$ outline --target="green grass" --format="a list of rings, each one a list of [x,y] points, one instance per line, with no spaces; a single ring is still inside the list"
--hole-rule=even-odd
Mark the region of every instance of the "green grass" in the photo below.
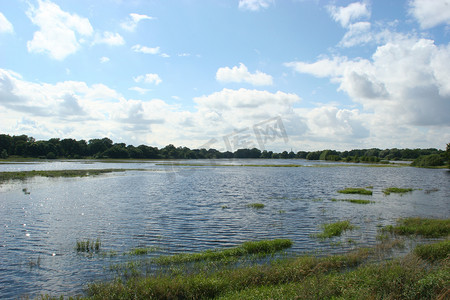
[[[131,169],[85,169],[83,170],[53,170],[29,171],[7,172],[0,172],[0,182],[11,180],[22,180],[27,178],[39,176],[42,177],[81,177],[98,175],[106,173],[117,172],[123,172]]]
[[[260,209],[264,208],[265,206],[264,204],[260,203],[253,203],[246,205],[251,208]]]
[[[407,218],[398,220],[396,226],[390,225],[383,228],[383,230],[394,234],[401,235],[420,235],[428,238],[447,237],[450,233],[450,219],[439,219],[417,218]]]
[[[359,199],[336,199],[334,198],[330,200],[335,202],[339,201],[348,202],[358,204],[368,204],[375,203],[375,201]]]
[[[99,239],[95,240],[96,241],[92,240],[87,239],[87,240],[76,241],[76,251],[79,252],[98,252],[100,251],[101,243]]]
[[[328,238],[330,238],[336,236],[340,236],[343,232],[347,230],[351,230],[355,228],[355,226],[351,224],[348,220],[343,220],[345,221],[339,221],[334,223],[322,224],[321,226],[323,230],[322,233],[321,233],[314,235],[315,237],[323,239]]]
[[[383,193],[386,195],[390,195],[392,193],[397,193],[402,194],[413,191],[413,189],[411,188],[403,188],[391,187],[383,190]]]
[[[388,261],[359,266],[347,272],[335,272],[324,269],[320,272],[310,274],[300,281],[292,281],[280,284],[271,284],[254,286],[236,291],[230,291],[222,295],[218,299],[304,299],[448,299],[448,284],[450,280],[450,267],[448,262],[437,265],[431,265],[424,262],[413,255]]]
[[[450,240],[445,240],[443,241],[438,242],[430,244],[420,245],[419,245],[415,247],[414,252],[415,254],[423,259],[431,261],[434,261],[448,258],[450,255]]]
[[[131,255],[145,255],[152,252],[156,251],[157,249],[153,247],[145,247],[141,248],[135,248],[126,253],[126,254]]]
[[[347,194],[355,194],[368,195],[372,195],[372,191],[362,188],[346,188],[342,190],[338,190],[338,193]]]
[[[292,282],[299,283],[310,277],[323,273],[334,272],[357,266],[368,257],[369,251],[364,249],[349,254],[318,258],[310,256],[303,256],[295,258],[279,260],[271,263],[240,267],[229,269],[222,269],[215,271],[206,270],[192,273],[170,274],[162,274],[154,276],[133,277],[128,280],[116,280],[109,282],[90,284],[88,290],[88,296],[92,299],[209,299],[224,295],[266,286],[277,286]]]
[[[217,261],[240,257],[248,255],[261,255],[261,256],[273,254],[277,252],[292,246],[292,241],[288,239],[277,239],[273,240],[267,240],[246,242],[239,246],[226,249],[220,249],[208,250],[198,253],[186,253],[167,256],[160,256],[153,259],[153,262],[162,265],[185,263],[203,261]]]

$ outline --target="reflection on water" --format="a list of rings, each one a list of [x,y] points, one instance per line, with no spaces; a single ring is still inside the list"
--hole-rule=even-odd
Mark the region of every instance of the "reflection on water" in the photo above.
[[[233,246],[249,240],[288,238],[294,240],[294,246],[290,251],[297,253],[316,251],[341,252],[356,246],[347,242],[350,238],[358,245],[374,245],[377,226],[392,224],[398,217],[419,216],[448,218],[450,203],[450,174],[444,170],[433,170],[404,167],[399,168],[350,166],[285,168],[257,167],[181,166],[164,166],[154,162],[103,163],[68,162],[0,165],[0,171],[96,168],[141,168],[149,171],[130,171],[86,178],[34,178],[0,184],[0,298],[14,298],[24,294],[33,295],[43,293],[73,295],[82,293],[84,285],[93,280],[112,276],[106,269],[112,264],[128,259],[122,255],[111,256],[76,254],[76,240],[100,238],[103,251],[125,252],[136,247],[158,247],[159,251],[151,255],[203,250],[209,248]],[[310,235],[319,232],[319,224],[348,219],[359,228],[329,241],[319,241]],[[213,163],[240,164],[312,164],[302,160],[250,160],[228,161],[224,160]],[[347,187],[362,187],[373,186],[373,196],[340,195],[337,190]],[[382,189],[391,186],[421,189],[404,195],[383,195]],[[331,198],[353,198],[374,200],[375,204],[361,205],[345,202],[332,202]],[[248,203],[264,203],[264,209],[250,209]]]

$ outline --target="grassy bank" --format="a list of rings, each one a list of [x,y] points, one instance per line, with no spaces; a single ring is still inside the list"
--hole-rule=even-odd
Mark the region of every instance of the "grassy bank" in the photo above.
[[[82,170],[51,170],[29,171],[7,172],[0,172],[0,182],[11,180],[22,180],[27,178],[39,176],[42,177],[82,177],[98,175],[107,173],[118,172],[123,172],[132,169],[84,169]]]

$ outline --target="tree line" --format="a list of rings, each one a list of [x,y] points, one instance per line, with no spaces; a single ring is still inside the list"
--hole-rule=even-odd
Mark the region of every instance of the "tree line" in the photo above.
[[[447,151],[432,148],[426,149],[380,149],[376,148],[366,149],[356,149],[348,151],[325,150],[317,151],[304,151],[292,152],[284,151],[279,153],[255,148],[251,149],[238,149],[233,152],[229,151],[221,152],[215,149],[190,149],[186,147],[176,147],[171,144],[159,149],[155,147],[144,145],[135,146],[122,143],[115,143],[107,137],[101,139],[79,140],[69,138],[63,139],[55,138],[37,141],[32,137],[25,135],[14,135],[0,134],[0,157],[4,159],[10,156],[52,159],[61,158],[75,159],[88,158],[117,158],[124,159],[128,158],[139,159],[206,159],[241,158],[292,159],[296,158],[300,159],[357,162],[377,162],[393,160],[416,160],[421,157],[432,157],[439,162],[433,162],[438,165],[448,160],[449,148],[447,144]]]

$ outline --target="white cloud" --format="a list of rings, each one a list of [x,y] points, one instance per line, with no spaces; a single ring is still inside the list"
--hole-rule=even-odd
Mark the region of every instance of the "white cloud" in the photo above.
[[[323,106],[315,108],[304,113],[298,112],[305,118],[308,129],[307,138],[311,140],[324,141],[332,139],[335,141],[344,142],[351,142],[357,139],[363,139],[369,137],[369,131],[365,126],[363,117],[357,109],[350,110],[348,109],[340,109],[334,106]]]
[[[156,47],[150,48],[151,47],[142,46],[139,44],[132,46],[131,50],[132,49],[135,53],[136,52],[147,54],[152,54],[154,55],[159,53],[160,51],[160,47]]]
[[[35,83],[24,80],[20,75],[11,71],[0,69],[0,117],[3,121],[0,125],[0,131],[6,131],[12,134],[21,134],[25,133],[40,138],[49,138],[57,136],[68,136],[79,139],[86,139],[107,136],[117,141],[122,141],[121,137],[125,136],[143,143],[153,124],[161,124],[165,121],[159,116],[165,115],[170,108],[159,100],[142,101],[138,100],[128,100],[112,89],[102,84],[88,85],[84,82],[70,81],[59,82],[55,84],[41,83]]]
[[[450,0],[411,0],[409,4],[410,6],[410,12],[417,20],[422,28],[425,29],[431,28],[443,24],[450,25]]]
[[[159,85],[162,81],[158,74],[150,73],[147,74],[138,76],[134,78],[133,78],[135,82],[139,83],[142,82],[146,83],[151,84]]]
[[[347,28],[353,21],[357,20],[370,18],[371,14],[370,9],[367,4],[368,3],[362,2],[354,2],[345,7],[338,7],[331,5],[327,7],[328,10],[335,21],[340,23],[342,27]]]
[[[148,89],[147,89],[139,87],[132,87],[128,89],[131,90],[139,93],[139,94],[143,95],[149,92],[150,91],[152,90]]]
[[[154,18],[147,15],[134,13],[130,13],[128,19],[120,24],[123,29],[133,32],[136,28],[139,22],[143,20],[150,20],[154,19]]]
[[[285,64],[298,72],[310,74],[319,77],[326,77],[339,84],[339,90],[347,93],[355,103],[361,104],[366,113],[365,118],[373,135],[380,137],[378,143],[383,144],[381,137],[386,137],[386,130],[391,132],[392,136],[396,135],[400,136],[405,133],[435,131],[440,127],[444,136],[449,137],[446,131],[450,133],[450,80],[450,46],[436,46],[432,40],[404,37],[378,47],[371,60],[361,59],[350,59],[338,56],[331,59],[324,58],[314,63],[294,62]],[[436,144],[425,135],[424,139],[430,144]],[[405,140],[410,139],[404,135]]]
[[[14,29],[13,30],[13,26],[3,14],[3,13],[0,12],[0,33],[13,33]]]
[[[32,7],[27,11],[27,15],[33,23],[39,27],[39,31],[35,32],[31,41],[28,41],[27,46],[29,52],[42,53],[48,54],[52,58],[58,60],[62,60],[68,56],[76,52],[80,49],[80,45],[83,41],[82,37],[88,37],[92,35],[93,29],[88,19],[77,15],[68,13],[62,10],[58,5],[46,0],[38,0],[38,8]]]
[[[100,58],[100,62],[102,63],[106,63],[110,61],[110,58],[104,56]]]
[[[94,40],[93,44],[105,44],[111,46],[120,46],[125,44],[125,42],[123,38],[120,34],[107,31],[105,31],[102,35],[98,34],[96,36]]]
[[[267,8],[271,5],[273,1],[271,0],[239,0],[239,8],[244,10],[257,11],[261,9],[262,8],[266,9]]]
[[[235,66],[232,68],[227,67],[219,68],[216,73],[216,79],[221,82],[235,82],[239,83],[243,82],[258,86],[267,85],[273,85],[273,78],[269,75],[259,71],[257,71],[253,74],[249,72],[246,66],[242,63],[240,63],[239,67]]]
[[[348,25],[348,30],[340,42],[339,45],[343,47],[352,47],[358,45],[366,44],[373,41],[374,37],[371,31],[371,23],[367,22],[359,22],[352,24]]]

